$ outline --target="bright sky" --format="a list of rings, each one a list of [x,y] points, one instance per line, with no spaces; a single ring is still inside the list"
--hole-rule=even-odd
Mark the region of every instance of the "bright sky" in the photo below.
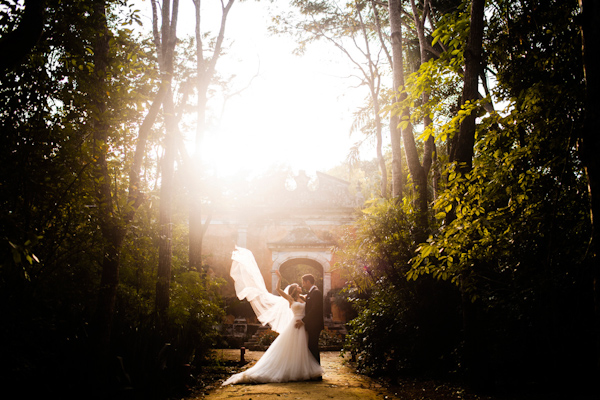
[[[295,170],[305,170],[310,174],[316,170],[324,171],[338,164],[345,159],[351,146],[359,137],[349,135],[353,110],[362,103],[362,92],[352,87],[357,82],[347,77],[352,73],[349,64],[332,46],[320,45],[311,47],[304,57],[292,55],[295,45],[292,38],[270,36],[267,29],[270,22],[269,10],[275,6],[268,1],[245,1],[235,3],[229,15],[226,31],[228,54],[218,62],[217,69],[235,74],[239,88],[246,86],[252,77],[258,72],[250,87],[227,103],[224,116],[219,129],[207,135],[205,157],[213,157],[221,174],[227,174],[239,169],[264,170],[273,164],[289,165]],[[194,10],[192,0],[180,2],[180,15],[178,25],[178,37],[194,34]],[[202,4],[212,8],[203,11],[202,30],[215,32],[220,18],[220,0],[204,0]],[[146,0],[141,5],[144,14],[150,15],[150,2]]]

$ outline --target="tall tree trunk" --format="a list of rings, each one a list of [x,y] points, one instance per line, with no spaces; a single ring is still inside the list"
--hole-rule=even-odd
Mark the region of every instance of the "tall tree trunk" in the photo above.
[[[465,105],[468,102],[475,101],[479,98],[478,85],[478,78],[481,72],[482,64],[482,48],[485,0],[473,0],[471,5],[470,26],[469,36],[464,56],[465,60],[464,82],[463,91],[461,99],[461,105]],[[477,114],[475,109],[461,123],[456,141],[451,150],[450,159],[451,162],[456,162],[460,171],[467,172],[472,169],[472,163],[474,147],[475,133],[475,122]]]
[[[590,198],[590,215],[593,233],[591,248],[594,266],[593,273],[593,281],[595,309],[597,370],[600,371],[600,264],[598,260],[600,241],[600,229],[595,223],[600,215],[600,161],[597,156],[600,152],[600,45],[598,41],[600,35],[600,5],[597,1],[589,0],[580,0],[580,6],[582,10],[582,27],[584,66],[586,85],[586,108],[584,126],[579,139],[578,149],[585,167],[588,183],[588,190]]]
[[[94,64],[92,101],[97,114],[92,115],[91,122],[93,129],[94,151],[94,174],[101,232],[103,237],[103,254],[101,278],[96,309],[92,323],[92,335],[95,349],[100,356],[108,354],[119,279],[120,254],[126,232],[137,210],[145,199],[140,187],[140,175],[141,167],[146,150],[147,137],[156,118],[165,92],[161,86],[140,128],[132,166],[129,172],[129,181],[128,206],[123,216],[119,215],[113,202],[112,190],[110,184],[111,180],[107,164],[108,140],[112,128],[108,122],[108,101],[107,74],[109,63],[109,47],[110,33],[107,26],[105,4],[102,0],[94,3],[93,20],[97,33],[94,44]]]
[[[428,204],[429,200],[428,185],[428,177],[436,154],[435,149],[435,137],[431,132],[424,145],[423,157],[421,169],[423,170],[419,176],[421,180],[418,184],[419,197],[418,200],[419,204],[418,208],[423,226],[423,230],[427,231],[428,225]],[[423,0],[422,15],[420,16],[414,0],[411,0],[411,5],[413,12],[413,16],[419,41],[420,51],[420,61],[422,65],[427,62],[431,56],[428,51],[432,47],[427,40],[425,33],[425,22],[430,11],[430,0]],[[433,122],[428,112],[423,117],[424,130],[431,129]],[[429,93],[423,90],[422,99],[424,105],[429,102]]]
[[[419,155],[414,136],[412,123],[410,121],[410,110],[408,106],[404,105],[400,111],[400,120],[403,126],[401,133],[408,168],[411,175],[414,187],[414,198],[415,210],[417,214],[416,223],[415,240],[418,242],[423,242],[427,239],[428,229],[428,206],[427,175],[419,159]],[[394,56],[394,85],[400,88],[404,88],[403,55],[402,42],[403,38],[402,27],[397,24],[400,23],[399,16],[392,16],[391,12],[397,13],[401,13],[401,1],[397,0],[389,0],[391,22],[394,21],[394,25],[392,28],[392,40],[397,46]],[[402,91],[399,96],[399,102],[403,102],[407,96],[406,92]]]
[[[104,1],[99,1],[94,4],[92,19],[97,32],[94,43],[94,69],[92,79],[93,92],[92,101],[96,113],[92,116],[91,121],[93,127],[94,177],[96,184],[96,200],[98,204],[99,222],[103,238],[103,254],[101,279],[96,310],[92,324],[96,352],[100,356],[108,353],[119,275],[120,252],[124,233],[114,213],[114,207],[110,184],[111,180],[107,164],[108,140],[111,127],[108,121],[107,109],[108,95],[107,74],[109,62],[109,32],[107,26],[105,6]]]
[[[419,41],[420,51],[420,59],[421,65],[429,61],[431,56],[428,50],[433,46],[430,46],[425,35],[425,23],[428,17],[430,10],[430,0],[423,0],[422,15],[420,16],[414,0],[411,0],[411,5],[413,12],[413,16]],[[424,146],[423,167],[424,173],[427,177],[433,163],[433,158],[435,155],[435,140],[433,132],[426,141]],[[431,129],[433,122],[428,111],[423,118],[424,130]],[[424,90],[422,94],[422,101],[425,106],[429,101],[429,92]]]
[[[414,136],[412,124],[409,122],[402,130],[402,136],[408,167],[413,181],[414,189],[415,207],[417,215],[416,221],[417,223],[415,235],[416,242],[423,242],[427,239],[428,225],[428,206],[427,177],[420,163],[418,153]],[[410,110],[405,106],[401,114],[402,121],[408,121],[410,117]],[[406,97],[405,93],[400,96],[402,102]]]
[[[399,201],[403,199],[404,181],[402,171],[402,158],[401,135],[401,131],[399,127],[399,119],[397,115],[390,115],[389,121],[390,127],[389,125],[391,143],[392,157],[391,169],[392,177],[391,187],[392,193],[392,197]]]
[[[402,36],[402,22],[401,17],[402,13],[400,0],[389,0],[388,4],[391,33],[391,37],[393,81],[395,91],[401,90],[404,83],[404,76]],[[403,194],[404,186],[402,175],[402,166],[401,131],[399,127],[400,118],[396,115],[390,115],[390,131],[392,155],[392,195],[394,198],[401,199]],[[400,100],[396,94],[395,101]]]
[[[387,186],[388,181],[387,172],[387,168],[383,152],[382,124],[380,112],[381,110],[379,101],[380,85],[380,76],[377,65],[372,56],[369,41],[369,34],[363,19],[361,7],[357,5],[355,8],[358,19],[365,44],[364,55],[368,63],[368,67],[365,71],[363,68],[363,74],[368,85],[373,103],[373,115],[375,120],[376,148],[378,162],[381,175],[380,192],[382,198],[387,198]],[[372,3],[373,10],[375,7]]]
[[[197,95],[197,120],[195,144],[195,153],[190,166],[195,172],[191,173],[192,178],[197,177],[202,165],[201,153],[206,125],[206,109],[208,98],[208,89],[216,70],[216,64],[221,54],[228,14],[235,0],[229,0],[226,5],[222,3],[222,12],[221,23],[211,58],[205,59],[201,29],[201,0],[193,0],[195,8],[195,31],[197,59],[197,79],[196,83]],[[202,271],[202,247],[203,237],[210,220],[208,217],[204,225],[202,221],[202,193],[199,179],[192,179],[190,183],[189,218],[189,269],[198,271]]]
[[[463,329],[465,340],[464,361],[470,383],[482,389],[489,389],[492,384],[492,378],[489,371],[488,354],[486,347],[486,340],[481,333],[481,328],[478,323],[477,312],[477,305],[472,303],[468,295],[462,290]],[[481,70],[485,0],[472,0],[470,14],[470,30],[465,55],[464,86],[461,101],[462,106],[469,101],[474,101],[479,98],[478,87],[478,80]],[[457,163],[457,169],[463,173],[469,172],[472,168],[477,112],[475,110],[462,121],[455,144],[451,150],[450,161]]]
[[[135,212],[145,199],[140,187],[141,183],[141,174],[140,174],[146,151],[148,136],[161,108],[164,98],[167,92],[166,86],[162,85],[159,89],[144,120],[140,126],[134,158],[130,172],[130,177],[128,199],[128,205],[130,205],[127,212],[126,219],[128,223],[133,219]]]
[[[164,154],[161,163],[161,181],[159,215],[159,248],[158,273],[156,287],[156,310],[158,318],[164,328],[170,301],[170,290],[172,259],[172,195],[174,187],[174,167],[176,148],[175,137],[177,130],[177,123],[174,111],[173,96],[170,90],[167,95],[163,106],[165,114],[166,133],[164,140]]]
[[[163,108],[165,123],[164,153],[161,165],[161,181],[159,215],[159,247],[158,274],[156,288],[156,311],[160,323],[164,326],[168,311],[170,296],[170,283],[172,260],[172,200],[176,146],[176,139],[178,132],[172,89],[171,89],[173,73],[174,51],[177,39],[176,32],[178,13],[178,0],[173,0],[172,4],[168,1],[163,2],[161,21],[161,49],[159,53],[162,57],[161,67],[162,83],[166,88],[165,98],[163,102]]]
[[[202,160],[201,153],[205,130],[206,118],[207,93],[210,80],[206,73],[206,69],[201,28],[201,0],[193,0],[195,7],[195,28],[196,50],[196,83],[197,95],[195,152],[191,159],[193,164],[190,167],[197,171],[201,171]],[[194,179],[195,173],[191,174],[192,179],[190,183],[189,220],[189,269],[197,271],[202,271],[202,248],[203,236],[201,187],[200,189],[200,179]]]
[[[432,196],[434,201],[438,199],[439,195],[439,188],[441,175],[440,168],[440,162],[438,156],[437,147],[434,141],[433,148],[432,160],[433,162],[432,166],[433,170],[432,181],[433,192]]]
[[[374,113],[376,129],[376,146],[377,158],[379,162],[379,166],[381,173],[380,191],[382,198],[387,198],[388,182],[387,172],[387,168],[383,152],[383,148],[382,125],[380,113],[380,107],[378,98],[378,94],[379,90],[372,89],[372,96],[374,104]]]

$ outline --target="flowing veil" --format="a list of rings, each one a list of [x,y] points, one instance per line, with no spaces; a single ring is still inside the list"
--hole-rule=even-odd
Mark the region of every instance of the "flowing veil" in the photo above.
[[[247,249],[236,246],[232,254],[232,258],[233,262],[231,268],[230,275],[234,280],[237,297],[241,300],[246,299],[251,305],[259,321],[264,325],[268,324],[273,331],[280,333],[289,323],[293,318],[293,313],[290,308],[287,300],[280,296],[275,295],[269,292],[266,288],[264,280],[252,252]]]

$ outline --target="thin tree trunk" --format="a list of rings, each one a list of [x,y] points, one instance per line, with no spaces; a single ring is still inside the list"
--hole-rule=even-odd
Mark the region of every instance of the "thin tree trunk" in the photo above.
[[[191,166],[194,170],[199,171],[202,163],[201,154],[204,136],[206,119],[207,89],[209,84],[203,52],[203,43],[201,31],[201,17],[200,0],[194,0],[195,10],[196,68],[197,77],[196,82],[197,95],[195,153],[191,158],[192,162]],[[189,234],[189,270],[202,271],[202,244],[203,240],[202,217],[202,206],[200,182],[198,179],[192,179],[189,184],[190,189]]]
[[[429,0],[423,0],[423,13],[421,17],[419,17],[419,13],[414,0],[411,0],[411,4],[413,12],[413,16],[419,41],[420,51],[420,57],[421,65],[427,62],[430,58],[429,51],[431,47],[425,36],[425,22],[427,19],[430,8],[430,4]],[[434,147],[435,146],[433,133],[428,138],[425,144],[424,149],[423,165],[424,173],[427,177],[433,163]],[[430,129],[433,122],[428,112],[424,114],[423,121],[425,130]],[[429,91],[423,91],[422,96],[422,101],[425,106],[429,101]]]
[[[410,120],[410,110],[408,106],[404,105],[400,112],[400,121],[404,126],[401,130],[402,140],[408,168],[412,178],[414,187],[415,207],[417,215],[416,219],[417,223],[415,235],[416,242],[422,242],[426,240],[428,229],[428,205],[427,182],[427,176],[422,165],[421,165],[413,131],[413,126]],[[404,87],[403,59],[402,46],[402,27],[397,25],[398,17],[394,17],[390,22],[395,21],[392,30],[392,41],[397,44],[397,52],[394,53],[394,67],[398,66],[394,71],[395,82],[394,85],[400,88]],[[400,12],[402,3],[398,0],[390,0],[389,4],[390,12]],[[407,96],[406,92],[402,91],[399,96],[399,102],[403,102]]]
[[[393,84],[395,91],[401,90],[404,84],[404,79],[402,45],[402,24],[401,17],[402,13],[400,0],[389,0],[388,4],[391,33],[392,53]],[[392,155],[392,196],[398,199],[402,199],[404,187],[402,175],[402,168],[401,131],[398,125],[401,119],[396,115],[390,115],[390,131]],[[395,102],[399,101],[398,95],[395,95]]]
[[[426,220],[428,213],[428,199],[429,195],[427,185],[429,173],[436,154],[435,150],[435,137],[431,132],[424,145],[421,181],[418,188],[420,195],[419,201],[420,203],[419,210],[425,230],[428,225]],[[425,36],[425,25],[430,9],[430,4],[429,0],[423,0],[423,15],[420,17],[414,0],[410,0],[413,12],[413,16],[417,30],[420,48],[420,60],[422,65],[428,61],[430,56],[428,51],[431,47]],[[423,120],[424,130],[431,129],[433,123],[429,113],[425,113]],[[426,105],[429,101],[429,93],[423,90],[422,97],[423,104]]]
[[[195,150],[191,167],[196,171],[200,171],[202,163],[201,155],[206,123],[206,109],[208,98],[208,88],[214,76],[217,62],[221,54],[225,32],[226,22],[234,0],[229,0],[226,5],[222,3],[222,14],[220,27],[212,56],[208,60],[204,58],[204,53],[201,26],[200,0],[193,0],[195,8],[195,31],[197,58],[197,80],[196,84],[197,92],[197,108]],[[200,180],[194,179],[190,182],[189,221],[189,269],[198,271],[202,271],[202,243],[207,226],[202,224],[202,206]],[[205,223],[209,223],[210,217]],[[196,176],[197,172],[191,175]]]
[[[439,188],[441,175],[440,168],[440,164],[438,156],[437,147],[434,141],[433,149],[433,153],[432,157],[433,163],[432,167],[433,169],[432,181],[433,191],[433,201],[437,200],[439,196]]]
[[[174,167],[176,148],[175,143],[176,127],[177,121],[174,113],[173,96],[170,90],[166,97],[164,104],[166,131],[164,142],[164,153],[161,165],[161,181],[159,215],[159,249],[158,272],[156,288],[156,309],[159,321],[165,326],[170,300],[170,290],[172,259],[172,195],[174,187]]]
[[[376,127],[376,148],[377,156],[379,163],[379,167],[381,172],[381,176],[380,189],[382,198],[387,198],[387,187],[388,185],[387,168],[383,152],[382,124],[381,119],[380,112],[380,108],[378,98],[378,90],[372,94],[374,103],[374,112]],[[374,89],[371,90],[374,92]]]
[[[363,36],[365,44],[365,49],[364,54],[368,62],[368,71],[363,71],[368,84],[373,104],[373,112],[375,121],[376,135],[376,149],[379,166],[381,174],[380,190],[382,198],[387,198],[387,168],[383,152],[382,125],[380,111],[379,97],[380,89],[380,77],[377,66],[373,60],[370,48],[369,39],[369,35],[363,20],[361,8],[357,6],[356,12]]]
[[[162,84],[166,89],[166,94],[163,103],[163,108],[165,123],[164,153],[161,165],[161,181],[159,215],[159,248],[158,271],[156,290],[156,310],[159,321],[164,328],[168,311],[170,296],[170,284],[172,261],[172,196],[174,184],[174,168],[176,148],[177,122],[171,86],[173,74],[174,51],[177,39],[176,32],[178,13],[178,0],[173,0],[172,7],[170,1],[163,2],[161,21],[161,49],[162,61],[161,65],[162,79]]]
[[[161,85],[149,110],[140,127],[134,158],[130,172],[130,178],[128,200],[128,210],[126,218],[128,223],[133,219],[135,212],[143,202],[145,198],[140,189],[141,179],[141,169],[146,150],[148,136],[159,112],[167,90],[165,86]]]

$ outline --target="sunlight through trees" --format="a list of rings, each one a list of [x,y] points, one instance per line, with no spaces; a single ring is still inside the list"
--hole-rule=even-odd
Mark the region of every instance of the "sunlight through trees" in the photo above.
[[[295,93],[293,69],[278,72],[277,92],[265,94],[262,113],[254,121],[247,112],[224,113],[227,104],[262,80],[275,79],[238,62],[233,32],[248,31],[255,22],[248,12],[246,27],[234,16],[239,2],[222,0],[206,8],[204,2],[148,1],[142,13],[139,1],[4,0],[0,2],[0,247],[0,285],[4,376],[27,395],[95,395],[108,399],[134,392],[137,397],[182,398],[209,376],[203,375],[213,348],[228,345],[222,330],[227,320],[251,311],[228,296],[232,285],[214,268],[218,260],[228,262],[239,231],[205,239],[217,207],[240,210],[254,200],[273,205],[287,180],[313,196],[320,196],[318,177],[295,176],[290,165],[301,140],[308,142],[305,158],[327,157],[338,165],[325,172],[335,187],[321,202],[342,198],[354,213],[349,227],[340,222],[325,242],[332,260],[295,259],[274,264],[272,248],[259,255],[268,274],[272,265],[280,266],[286,285],[307,272],[315,274],[319,285],[331,289],[331,268],[343,282],[325,296],[343,312],[344,351],[354,359],[357,371],[401,384],[403,379],[426,377],[463,383],[485,395],[552,394],[564,398],[591,398],[599,372],[600,312],[597,211],[598,201],[598,45],[599,9],[593,1],[521,0],[292,0],[288,2],[243,2],[265,16],[270,34],[294,43],[299,62],[313,49],[326,49],[321,62],[337,61],[346,76],[338,97],[357,95],[351,123],[338,116],[341,130],[356,142],[344,161],[325,138],[334,134],[321,116],[339,113],[339,104],[319,106],[326,93]],[[243,141],[207,135],[237,118]],[[309,118],[323,124],[322,143],[295,129]],[[277,137],[261,142],[261,128],[279,123]],[[218,168],[227,165],[239,167],[236,174],[220,174]],[[269,170],[253,170],[252,156],[257,164],[275,163]],[[195,21],[182,34],[181,21]],[[307,223],[296,215],[285,223]],[[286,190],[287,200],[302,193]],[[264,149],[254,155],[250,142]]]

